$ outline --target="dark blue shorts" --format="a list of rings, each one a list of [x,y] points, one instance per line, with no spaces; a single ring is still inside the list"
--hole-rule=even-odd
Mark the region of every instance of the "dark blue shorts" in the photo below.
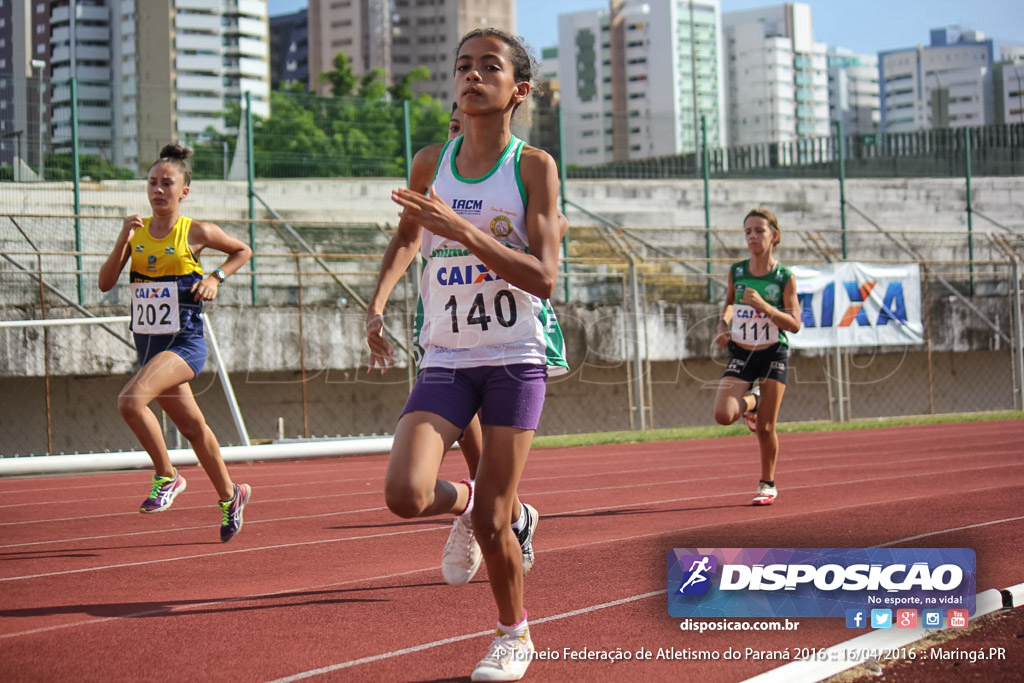
[[[787,384],[789,361],[789,351],[788,347],[779,342],[766,348],[755,350],[748,350],[730,341],[728,345],[730,356],[728,364],[723,376],[733,376],[752,384],[757,379],[774,379],[783,384]]]
[[[461,429],[465,429],[479,409],[483,425],[502,426],[535,431],[540,419],[546,392],[547,366],[531,364],[517,364],[506,366],[483,366],[461,369],[425,368],[420,373],[402,412],[425,411],[439,415]]]
[[[207,355],[207,349],[204,335],[202,333],[187,335],[151,335],[133,334],[140,366],[144,366],[148,361],[163,351],[170,351],[180,356],[193,370],[197,377],[204,366]]]

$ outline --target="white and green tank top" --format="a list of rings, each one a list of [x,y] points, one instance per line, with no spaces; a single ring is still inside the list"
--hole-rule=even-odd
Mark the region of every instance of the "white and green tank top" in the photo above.
[[[421,251],[426,261],[421,282],[421,296],[414,340],[422,349],[421,367],[451,368],[519,364],[546,364],[551,375],[567,372],[563,336],[550,303],[503,280],[460,243],[424,230]],[[493,168],[481,178],[469,179],[459,176],[455,162],[463,137],[449,141],[442,151],[432,185],[438,195],[460,216],[509,248],[525,253],[529,248],[526,226],[526,197],[519,171],[519,163],[524,143],[514,136]]]
[[[783,294],[785,287],[793,276],[791,271],[777,262],[769,273],[758,276],[750,274],[749,260],[733,263],[730,270],[734,291],[734,306],[731,327],[731,339],[746,348],[760,348],[770,346],[778,342],[788,347],[788,339],[786,333],[778,328],[767,316],[750,306],[739,304],[747,287],[756,290],[766,302],[778,309],[783,309]]]

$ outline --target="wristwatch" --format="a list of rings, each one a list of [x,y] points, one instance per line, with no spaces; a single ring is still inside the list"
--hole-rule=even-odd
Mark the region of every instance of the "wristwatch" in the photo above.
[[[213,270],[212,275],[222,284],[227,278],[226,274],[220,268]]]

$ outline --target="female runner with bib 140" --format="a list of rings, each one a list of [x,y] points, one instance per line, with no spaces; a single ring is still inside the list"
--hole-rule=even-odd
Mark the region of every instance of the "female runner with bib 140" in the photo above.
[[[788,376],[789,356],[787,332],[796,333],[802,328],[796,281],[791,271],[776,260],[774,254],[782,236],[775,215],[767,209],[754,208],[744,218],[744,234],[751,258],[731,265],[725,303],[717,328],[716,344],[730,351],[729,361],[718,388],[715,404],[715,420],[726,426],[743,416],[751,430],[756,432],[760,448],[761,476],[753,505],[771,505],[778,496],[775,477],[778,443],[776,423]]]
[[[118,238],[99,275],[99,287],[104,293],[114,287],[125,264],[131,259],[130,276],[132,330],[141,368],[118,395],[118,410],[154,463],[155,473],[150,493],[139,509],[143,514],[165,511],[186,487],[185,479],[171,464],[159,422],[148,405],[155,399],[191,445],[218,494],[222,521],[220,535],[222,542],[230,541],[243,526],[243,510],[252,493],[248,484],[233,484],[219,450],[219,445],[196,402],[188,383],[201,371],[207,355],[201,311],[203,301],[213,301],[225,279],[244,265],[252,255],[249,247],[214,224],[192,220],[179,214],[180,203],[189,195],[191,175],[189,148],[166,144],[148,174],[148,196],[153,216],[143,218],[137,214],[125,218]],[[197,257],[208,247],[228,254],[227,261],[205,278]]]
[[[548,374],[567,369],[561,354],[561,335],[547,300],[555,290],[558,260],[557,169],[549,154],[524,144],[509,132],[513,112],[530,94],[534,60],[518,40],[500,29],[476,29],[462,38],[456,53],[454,86],[459,109],[468,122],[462,137],[420,150],[413,161],[409,188],[395,190],[391,198],[403,208],[397,236],[388,247],[367,317],[371,367],[391,365],[394,352],[381,333],[383,302],[377,292],[391,292],[418,246],[426,261],[421,288],[423,323],[418,336],[424,351],[420,373],[397,426],[385,481],[385,500],[393,513],[408,518],[446,514],[470,516],[498,611],[497,635],[471,675],[473,681],[518,680],[524,675],[534,653],[523,602],[522,551],[509,523],[518,483],[541,415]],[[441,457],[480,409],[484,447],[474,483],[438,480]],[[442,562],[461,560],[447,554]]]

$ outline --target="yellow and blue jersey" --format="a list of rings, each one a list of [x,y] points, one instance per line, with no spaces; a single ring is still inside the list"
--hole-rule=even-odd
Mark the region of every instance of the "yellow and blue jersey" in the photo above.
[[[203,269],[187,243],[193,220],[180,215],[168,235],[156,239],[150,232],[151,217],[144,218],[142,227],[136,230],[130,241],[130,280],[133,289],[132,329],[136,334],[185,337],[203,334],[201,317],[202,303],[195,300],[195,295],[191,290],[194,284],[203,277]],[[176,302],[172,310],[167,310],[166,302]],[[146,283],[153,283],[153,287],[145,287]]]

